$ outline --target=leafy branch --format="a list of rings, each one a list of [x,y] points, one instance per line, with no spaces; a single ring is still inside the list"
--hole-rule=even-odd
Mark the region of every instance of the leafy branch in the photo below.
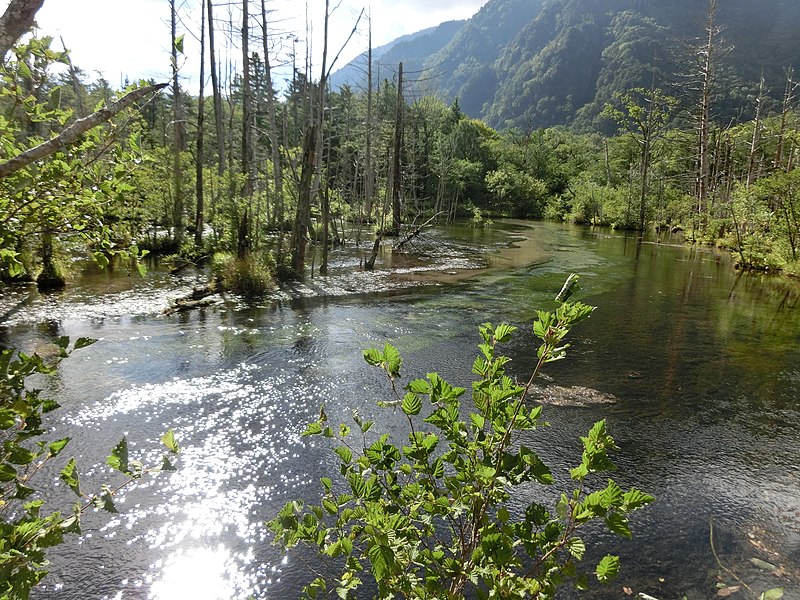
[[[319,575],[304,590],[311,599],[333,588],[340,598],[353,597],[367,576],[373,580],[380,598],[438,598],[454,600],[465,597],[548,598],[569,579],[584,589],[588,577],[577,570],[587,548],[576,532],[590,521],[602,520],[609,530],[624,537],[632,536],[626,516],[654,499],[635,488],[625,491],[610,479],[604,487],[590,492],[590,478],[615,469],[608,453],[617,449],[602,420],[594,425],[583,439],[581,462],[569,472],[577,488],[570,494],[562,494],[553,511],[534,500],[519,514],[512,514],[508,503],[520,484],[552,485],[555,479],[549,468],[522,440],[541,425],[542,406],[529,406],[533,384],[543,365],[566,357],[565,338],[572,326],[591,316],[594,307],[568,300],[577,287],[577,276],[572,275],[557,298],[558,307],[552,312],[538,310],[533,332],[541,340],[536,365],[523,386],[504,373],[510,359],[498,351],[517,329],[510,325],[481,324],[479,354],[473,363],[472,406],[467,418],[463,418],[462,399],[467,389],[452,386],[434,372],[398,388],[403,358],[392,344],[363,352],[367,363],[385,371],[395,399],[380,406],[401,408],[408,421],[408,444],[394,444],[388,434],[368,437],[375,423],[352,414],[363,440],[359,451],[347,441],[352,429],[342,424],[336,433],[323,412],[303,433],[342,440],[335,448],[343,483],[335,485],[330,478],[322,477],[322,499],[319,506],[290,501],[268,525],[278,543],[288,549],[301,543],[316,549],[320,556],[338,559],[339,574],[332,582]],[[608,554],[594,569],[600,582],[608,582],[619,572],[619,559]]]

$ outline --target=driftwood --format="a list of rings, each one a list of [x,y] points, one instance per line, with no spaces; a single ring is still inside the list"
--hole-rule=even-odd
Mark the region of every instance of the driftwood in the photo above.
[[[194,288],[191,293],[183,297],[172,300],[171,305],[163,311],[163,315],[170,315],[177,312],[184,312],[193,309],[211,305],[216,301],[209,297],[215,295],[222,293],[223,289],[213,281],[206,286],[199,288]]]
[[[393,251],[400,252],[403,250],[404,245],[408,243],[420,235],[423,229],[430,225],[434,220],[445,212],[441,211],[432,216],[425,222],[414,229],[409,233],[400,241],[393,246]]]

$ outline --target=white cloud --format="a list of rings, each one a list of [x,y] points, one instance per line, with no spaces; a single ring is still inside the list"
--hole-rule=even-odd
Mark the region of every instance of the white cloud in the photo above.
[[[71,52],[74,63],[95,78],[98,72],[116,86],[124,79],[153,78],[166,81],[170,72],[169,45],[169,0],[47,0],[37,16],[41,33],[55,36],[55,46],[60,49],[60,35]],[[329,29],[329,61],[341,47],[354,27],[359,11],[364,10],[364,18],[357,33],[342,53],[337,68],[367,49],[367,15],[371,10],[373,45],[380,46],[400,36],[418,31],[449,20],[468,18],[478,10],[487,0],[373,0],[370,7],[369,0],[330,0],[331,8],[337,7],[331,17]],[[306,38],[306,5],[312,29],[314,64],[319,66],[322,43],[324,0],[308,0],[308,4],[297,0],[268,0],[270,30],[282,46],[285,59],[293,47],[289,37]],[[183,0],[178,2],[182,23],[178,31],[186,33],[185,56],[182,62],[182,72],[186,85],[194,86],[199,70],[195,56],[200,46],[193,36],[199,34],[200,0]],[[239,15],[238,2],[219,2],[214,17],[218,24],[218,44],[223,44],[230,14],[234,23]],[[227,57],[223,49],[223,62],[240,63],[239,49],[231,48]],[[295,45],[299,64],[303,62],[304,46]],[[260,17],[260,3],[251,0],[252,10]]]

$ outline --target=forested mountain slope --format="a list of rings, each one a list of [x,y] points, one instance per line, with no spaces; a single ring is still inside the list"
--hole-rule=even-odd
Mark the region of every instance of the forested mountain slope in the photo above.
[[[580,129],[603,129],[609,126],[598,114],[615,93],[635,87],[659,86],[688,104],[693,102],[691,78],[696,75],[699,49],[705,41],[709,2],[696,0],[492,0],[455,32],[440,36],[441,48],[430,54],[433,31],[428,30],[426,44],[411,42],[393,47],[391,55],[379,59],[384,66],[404,60],[414,70],[427,67],[426,89],[435,91],[447,103],[457,96],[461,107],[470,116],[484,118],[492,126],[543,127],[568,123]],[[787,71],[800,56],[800,3],[795,0],[718,0],[714,23],[720,29],[713,51],[717,94],[714,117],[721,122],[731,122],[752,116],[754,97],[763,72],[768,95],[778,100],[784,93]]]

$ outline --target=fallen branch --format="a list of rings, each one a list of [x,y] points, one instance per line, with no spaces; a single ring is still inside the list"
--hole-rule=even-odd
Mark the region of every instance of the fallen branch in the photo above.
[[[168,84],[164,83],[144,87],[130,92],[118,100],[82,119],[76,121],[55,137],[23,152],[17,156],[5,162],[0,165],[0,178],[9,176],[26,167],[32,163],[48,156],[63,148],[75,143],[84,133],[109,120],[123,110],[150,94],[164,89]]]
[[[444,213],[444,211],[440,211],[432,216],[425,222],[411,231],[405,238],[394,245],[393,250],[394,252],[398,252],[402,251],[404,245],[420,235],[423,229],[428,226],[438,217]]]

